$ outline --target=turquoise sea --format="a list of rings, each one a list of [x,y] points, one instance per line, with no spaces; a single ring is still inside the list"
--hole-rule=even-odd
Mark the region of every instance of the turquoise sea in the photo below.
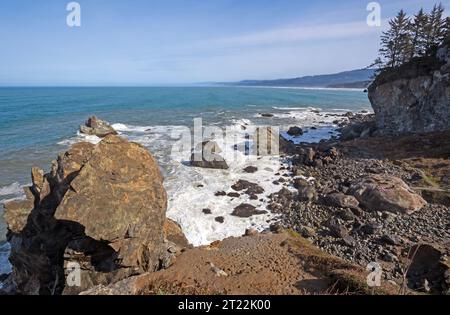
[[[247,123],[278,125],[286,128],[291,125],[306,127],[315,126],[319,128],[305,137],[321,137],[329,133],[329,129],[332,125],[333,115],[350,111],[370,110],[370,105],[366,94],[358,90],[299,89],[289,88],[201,87],[99,87],[97,88],[0,88],[0,200],[7,200],[22,197],[22,186],[30,183],[30,168],[35,165],[48,170],[51,160],[55,159],[58,153],[65,150],[71,143],[83,140],[77,133],[78,127],[91,115],[96,115],[114,125],[123,135],[143,144],[156,156],[167,178],[169,195],[173,185],[180,194],[186,184],[184,170],[168,159],[168,148],[170,144],[169,131],[179,126],[192,126],[194,118],[203,118],[203,125],[226,126],[236,124],[243,121]],[[6,233],[4,225],[0,218],[0,274],[9,270],[6,261],[8,249],[3,241]],[[194,175],[201,180],[206,180],[207,174],[198,174]],[[274,114],[273,118],[263,118],[260,113]],[[199,243],[212,239],[210,235],[197,242]],[[220,230],[211,229],[219,234]],[[184,226],[189,229],[187,222]]]

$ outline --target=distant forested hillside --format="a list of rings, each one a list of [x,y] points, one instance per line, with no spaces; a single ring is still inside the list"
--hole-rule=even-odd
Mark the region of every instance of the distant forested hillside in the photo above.
[[[239,86],[266,86],[289,87],[347,87],[364,88],[370,83],[374,75],[375,70],[371,69],[360,69],[358,70],[349,71],[333,74],[308,76],[286,79],[264,80],[246,80],[238,82],[224,83],[228,85]]]

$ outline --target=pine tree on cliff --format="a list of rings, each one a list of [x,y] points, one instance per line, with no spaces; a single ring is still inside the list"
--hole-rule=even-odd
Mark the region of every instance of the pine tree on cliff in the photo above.
[[[422,56],[425,54],[427,47],[427,39],[426,35],[429,19],[428,15],[424,11],[422,7],[419,12],[415,15],[413,20],[410,24],[411,41],[410,44],[410,53],[409,57],[410,59],[417,56]]]
[[[411,48],[410,21],[404,10],[401,10],[394,19],[389,20],[390,29],[384,32],[381,38],[381,47],[380,52],[381,62],[381,66],[385,68],[393,68],[398,66],[409,60]]]
[[[446,20],[445,33],[445,37],[446,39],[450,38],[450,17],[447,17]]]
[[[425,30],[426,42],[426,51],[428,51],[440,44],[443,40],[445,36],[446,30],[446,20],[443,16],[445,10],[441,3],[434,6],[429,16],[428,24]]]

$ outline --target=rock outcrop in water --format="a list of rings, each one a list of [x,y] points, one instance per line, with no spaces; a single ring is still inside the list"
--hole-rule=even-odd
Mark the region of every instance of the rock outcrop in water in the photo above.
[[[97,136],[101,138],[103,138],[109,135],[117,135],[117,133],[112,126],[111,126],[106,122],[97,118],[96,116],[92,116],[86,121],[85,125],[81,125],[80,128],[80,132],[84,134]]]
[[[192,154],[190,160],[191,165],[195,167],[215,169],[228,169],[229,167],[227,163],[224,158],[220,154],[221,150],[217,143],[213,141],[205,141],[199,144],[198,144],[196,148]]]
[[[369,98],[376,115],[376,121],[380,134],[423,133],[450,129],[450,37],[432,56],[417,58],[395,69],[382,72],[369,88]]]
[[[47,174],[37,168],[32,169],[33,186],[26,189],[27,200],[11,202],[5,205],[5,219],[8,225],[8,240],[11,245],[10,261],[14,270],[7,280],[5,288],[11,293],[28,294],[71,294],[83,291],[95,285],[106,285],[137,274],[155,271],[170,265],[171,259],[187,242],[176,223],[166,221],[167,196],[163,186],[163,179],[156,161],[144,147],[114,135],[109,135],[97,145],[86,143],[75,144],[52,164],[51,172]],[[81,286],[66,286],[66,271],[69,263],[81,266]]]

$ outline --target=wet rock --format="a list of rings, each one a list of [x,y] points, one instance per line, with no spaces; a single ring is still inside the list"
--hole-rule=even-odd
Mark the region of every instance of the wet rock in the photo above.
[[[256,195],[264,193],[264,189],[257,184],[256,183],[252,183],[248,181],[244,180],[239,180],[238,182],[234,184],[231,188],[236,191],[244,191],[245,194],[252,195]]]
[[[205,215],[209,215],[213,213],[212,212],[210,209],[206,208],[207,209],[203,209],[202,211]]]
[[[218,216],[220,217],[216,217],[215,220],[217,222],[222,224],[223,222],[224,224],[224,220],[225,220],[223,216]]]
[[[287,133],[291,136],[294,136],[295,137],[303,135],[304,133],[302,129],[303,128],[297,127],[290,127]]]
[[[101,138],[103,138],[109,135],[117,135],[117,132],[106,122],[97,118],[96,116],[93,116],[89,118],[85,124],[80,126],[80,132],[84,134],[97,136]]]
[[[243,169],[245,170],[242,170],[246,173],[254,173],[258,171],[258,168],[253,166],[249,166]]]
[[[260,113],[261,117],[267,118],[271,118],[275,116],[274,115],[270,113],[261,113],[261,115]]]
[[[228,194],[224,191],[218,191],[220,192],[216,192],[215,195],[216,196],[225,196]]]
[[[236,198],[240,197],[240,194],[239,193],[231,192],[227,194],[227,196],[232,198]]]
[[[268,213],[266,212],[268,211],[257,210],[256,207],[253,206],[249,204],[242,204],[238,206],[237,206],[232,213],[233,216],[244,218],[248,218],[254,215],[259,215]]]
[[[357,180],[351,185],[349,192],[352,195],[356,197],[356,198],[364,208],[370,211],[388,211],[396,213],[403,213],[410,214],[423,208],[427,203],[422,197],[418,195],[404,182],[399,178],[389,175],[383,174],[385,175],[374,175]]]
[[[218,153],[222,152],[216,142],[212,141],[204,141],[196,147],[195,151],[191,154],[190,162],[193,167],[207,168],[212,169],[220,169],[225,170],[229,168],[228,164],[223,157]]]

